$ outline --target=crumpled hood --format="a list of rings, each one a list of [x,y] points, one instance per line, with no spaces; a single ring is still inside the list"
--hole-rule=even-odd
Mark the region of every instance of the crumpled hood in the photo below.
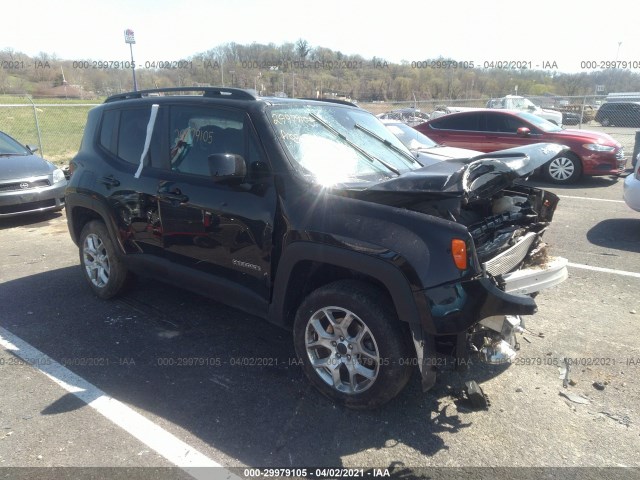
[[[444,197],[461,196],[471,201],[481,198],[487,198],[512,185],[515,179],[526,177],[568,147],[551,143],[538,143],[479,155],[466,162],[456,160],[444,161],[406,173],[394,178],[381,182],[366,189],[361,192],[385,192],[427,194]]]
[[[442,161],[454,159],[469,159],[481,154],[481,152],[462,148],[446,146],[434,146],[436,147],[412,150],[416,155],[416,159],[422,166],[428,166],[438,161]]]

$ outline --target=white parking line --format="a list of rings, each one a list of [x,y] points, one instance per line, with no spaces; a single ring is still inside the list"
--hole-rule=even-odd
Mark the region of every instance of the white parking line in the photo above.
[[[237,477],[217,463],[116,399],[111,397],[101,390],[5,329],[0,326],[0,345],[15,355],[23,359],[68,392],[73,394],[106,418],[136,438],[193,477],[202,480],[216,478],[237,479]]]
[[[558,195],[559,198],[577,199],[584,200],[600,201],[605,202],[620,203],[624,203],[624,201],[622,200],[600,199],[598,198],[588,197],[572,196],[566,195]]]
[[[567,265],[570,267],[601,272],[615,274],[637,278],[640,278],[640,273],[620,270],[606,268],[574,263],[569,262]]]

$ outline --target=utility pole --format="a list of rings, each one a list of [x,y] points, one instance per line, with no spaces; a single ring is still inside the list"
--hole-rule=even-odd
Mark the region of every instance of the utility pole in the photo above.
[[[126,29],[124,33],[125,33],[125,43],[128,43],[130,47],[131,59],[131,63],[133,78],[133,85],[134,91],[137,91],[137,84],[135,72],[135,64],[132,49],[132,45],[136,43],[134,35],[134,31],[130,29]]]

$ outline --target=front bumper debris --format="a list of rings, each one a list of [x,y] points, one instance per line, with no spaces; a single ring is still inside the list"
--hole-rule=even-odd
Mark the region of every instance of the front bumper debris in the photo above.
[[[552,287],[561,283],[568,278],[568,273],[567,268],[568,260],[561,257],[551,258],[543,265],[518,270],[501,276],[498,281],[507,293],[522,294],[532,294],[544,289]]]
[[[484,342],[479,351],[481,359],[488,364],[501,364],[511,362],[516,357],[516,353],[519,347],[515,334],[520,333],[524,331],[523,319],[519,316],[506,315],[508,316],[496,316],[485,318],[478,324],[496,333],[484,337]]]

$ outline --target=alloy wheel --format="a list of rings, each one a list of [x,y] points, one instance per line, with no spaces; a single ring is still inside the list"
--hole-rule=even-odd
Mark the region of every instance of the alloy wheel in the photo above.
[[[110,269],[109,257],[104,242],[95,234],[90,234],[86,236],[83,247],[83,263],[89,279],[93,285],[99,288],[105,287],[109,283]]]
[[[379,372],[381,360],[379,349],[371,331],[368,327],[359,317],[349,310],[339,307],[326,307],[315,312],[308,321],[305,334],[305,348],[313,369],[326,384],[341,392],[348,394],[355,394],[365,391],[374,384]]]

